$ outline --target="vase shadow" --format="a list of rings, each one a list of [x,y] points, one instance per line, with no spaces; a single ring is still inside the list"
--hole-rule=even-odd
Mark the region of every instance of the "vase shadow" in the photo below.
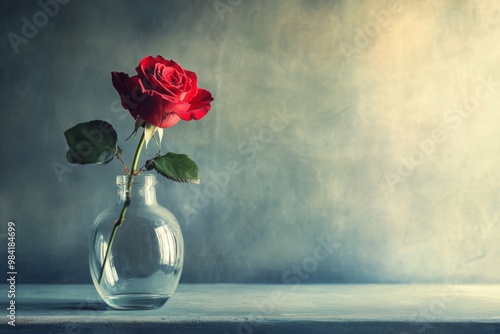
[[[88,302],[86,301],[65,301],[49,300],[51,301],[29,302],[22,302],[19,306],[19,310],[24,311],[48,310],[57,311],[84,311],[88,312],[93,311],[99,311],[112,310],[114,309],[103,302],[93,301]]]

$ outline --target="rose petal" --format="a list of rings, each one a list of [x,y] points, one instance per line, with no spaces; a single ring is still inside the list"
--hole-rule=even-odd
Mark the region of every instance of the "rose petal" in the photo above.
[[[181,84],[181,80],[177,71],[171,67],[166,67],[165,65],[161,64],[156,64],[155,69],[154,78],[158,81],[171,86],[177,87]]]
[[[188,95],[183,90],[183,86],[185,78],[172,67],[167,67],[162,64],[158,64],[155,69],[154,77],[150,78],[150,81],[155,83],[155,88],[153,89],[161,93],[168,95],[176,96],[181,99],[184,99],[178,95]],[[158,86],[162,87],[165,90],[157,89]]]
[[[159,95],[160,95],[165,99],[172,102],[177,103],[180,101],[184,101],[187,94],[186,92],[183,92],[176,88],[171,86],[165,87],[160,83],[155,87],[151,89],[144,84],[142,79],[138,83],[141,89],[144,94],[150,94],[154,92]],[[174,109],[176,110],[180,110],[184,111],[189,109],[184,107],[181,109]],[[184,103],[182,104],[189,105]]]
[[[141,104],[140,115],[146,122],[163,128],[173,126],[180,120],[172,116],[166,116],[167,114],[172,113],[176,114],[179,112],[183,112],[188,110],[190,106],[189,104],[171,97],[166,98],[163,96],[153,91],[149,91],[146,99]]]
[[[198,93],[190,102],[190,107],[188,111],[184,112],[177,112],[180,118],[186,121],[192,120],[193,119],[198,120],[204,117],[208,112],[211,108],[210,104],[213,98],[210,92],[204,89],[198,89]]]
[[[136,71],[138,75],[142,77],[146,77],[147,73],[147,71],[152,71],[152,70],[157,62],[151,55],[145,57],[140,61],[138,66],[136,67]]]
[[[120,95],[122,105],[124,109],[129,110],[130,114],[136,119],[139,114],[139,103],[137,102],[138,98],[134,98],[131,93],[136,91],[140,91],[140,89],[137,76],[130,77],[126,74],[121,72],[112,72],[112,83],[114,87]]]
[[[142,75],[140,81],[142,84],[144,92],[150,90],[156,91],[164,95],[177,96],[184,93],[180,86],[179,88],[175,86],[170,83],[171,78],[162,78],[158,71],[159,66],[170,69],[174,72],[176,70],[169,67],[166,67],[162,64],[156,64],[152,74],[148,74]]]
[[[138,75],[145,77],[149,73],[153,73],[155,65],[159,63],[169,67],[173,67],[180,72],[184,71],[181,66],[176,63],[175,61],[171,60],[165,60],[162,56],[158,55],[157,57],[153,57],[151,55],[144,57],[136,68]]]
[[[197,77],[196,73],[186,70],[185,72],[187,77],[190,81],[189,93],[186,97],[184,101],[189,102],[197,95],[198,91],[197,81]],[[186,91],[188,91],[187,88]]]
[[[162,128],[167,128],[172,126],[178,123],[181,119],[177,114],[173,113],[166,113],[165,115],[164,113],[163,119],[159,127]]]

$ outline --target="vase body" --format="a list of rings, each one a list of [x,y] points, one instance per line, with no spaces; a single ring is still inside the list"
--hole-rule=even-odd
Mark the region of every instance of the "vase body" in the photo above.
[[[150,174],[133,176],[121,175],[117,177],[118,195],[118,202],[113,206],[103,211],[95,220],[90,239],[89,265],[93,282],[99,294],[108,305],[117,309],[152,309],[160,307],[172,296],[178,284],[182,270],[184,253],[184,246],[182,234],[178,222],[172,213],[157,203],[155,189],[156,177]],[[126,208],[123,221],[115,232],[112,243],[110,239],[116,223],[122,213],[125,204]],[[108,244],[111,244],[107,258]],[[104,261],[104,268],[101,275]]]

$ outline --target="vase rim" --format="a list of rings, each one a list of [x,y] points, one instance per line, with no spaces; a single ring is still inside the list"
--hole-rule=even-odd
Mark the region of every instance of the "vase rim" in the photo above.
[[[136,184],[144,185],[149,186],[153,186],[157,184],[156,177],[154,174],[146,173],[145,174],[141,174],[134,176],[133,183]],[[122,174],[121,175],[117,175],[116,180],[116,185],[119,186],[124,186],[128,184],[130,175]]]

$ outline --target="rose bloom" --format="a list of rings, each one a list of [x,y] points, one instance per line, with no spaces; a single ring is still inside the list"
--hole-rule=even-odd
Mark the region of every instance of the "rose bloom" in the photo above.
[[[126,74],[121,72],[112,72],[112,81],[113,85],[120,95],[122,106],[129,111],[136,121],[136,128],[146,122],[156,127],[163,128],[171,127],[181,120],[189,121],[194,119],[198,120],[204,117],[210,109],[213,98],[210,92],[197,86],[197,77],[195,73],[184,69],[173,60],[166,60],[160,56],[155,57],[147,56],[140,63],[136,69],[137,75],[130,77]]]

